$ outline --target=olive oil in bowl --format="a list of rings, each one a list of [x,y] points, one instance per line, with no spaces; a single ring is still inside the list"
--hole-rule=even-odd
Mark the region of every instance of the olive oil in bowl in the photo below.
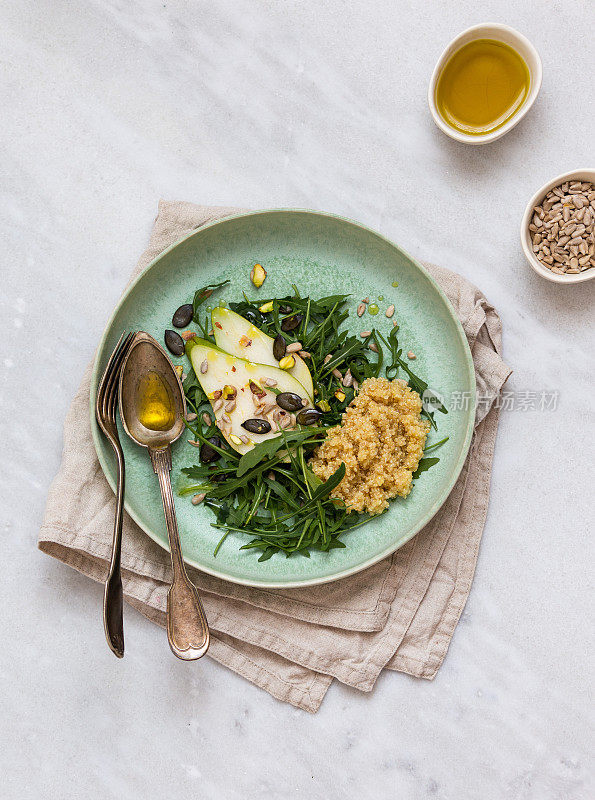
[[[505,125],[519,110],[529,95],[531,84],[531,76],[528,66],[516,50],[504,42],[490,39],[475,39],[462,46],[452,55],[443,68],[436,85],[435,100],[439,114],[448,125],[464,134],[478,136],[490,133]]]

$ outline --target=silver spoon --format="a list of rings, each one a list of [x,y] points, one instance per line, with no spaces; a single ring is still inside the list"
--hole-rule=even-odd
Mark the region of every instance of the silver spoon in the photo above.
[[[167,600],[167,630],[170,647],[175,655],[184,660],[195,660],[205,654],[209,646],[209,630],[205,613],[196,588],[189,579],[184,565],[177,524],[170,474],[172,466],[171,445],[184,432],[185,400],[180,381],[166,353],[147,332],[138,332],[135,337],[122,367],[119,392],[120,414],[125,432],[137,444],[148,449],[153,468],[159,480],[169,540],[173,577]]]

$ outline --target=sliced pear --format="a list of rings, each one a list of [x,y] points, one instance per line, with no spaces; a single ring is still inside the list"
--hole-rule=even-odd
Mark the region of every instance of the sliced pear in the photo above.
[[[198,380],[209,398],[217,424],[228,443],[238,452],[242,454],[249,451],[256,444],[279,435],[279,427],[272,418],[272,411],[265,414],[258,410],[254,401],[259,399],[266,404],[275,404],[275,411],[279,408],[276,404],[276,394],[266,382],[274,382],[274,388],[279,391],[296,393],[308,402],[306,407],[311,406],[302,384],[287,371],[269,365],[259,364],[228,354],[208,341],[195,337],[186,342],[186,351]],[[248,432],[242,425],[248,419],[266,419],[272,426],[271,431],[261,434]],[[234,398],[221,396],[227,386],[235,390]],[[230,411],[225,408],[234,399],[236,405]],[[222,418],[225,413],[231,421],[226,425]],[[248,442],[242,441],[240,437],[248,437]]]
[[[253,325],[240,315],[228,309],[218,307],[212,310],[212,319],[214,336],[218,347],[227,352],[237,357],[246,358],[251,361],[277,367],[278,363],[273,354],[273,339]],[[302,384],[309,399],[313,401],[313,384],[310,372],[304,360],[296,354],[292,354],[295,360],[295,366],[289,372]]]

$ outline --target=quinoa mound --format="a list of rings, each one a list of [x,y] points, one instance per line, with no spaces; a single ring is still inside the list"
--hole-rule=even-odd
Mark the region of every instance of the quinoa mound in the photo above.
[[[406,497],[412,489],[412,474],[417,468],[422,455],[430,424],[421,418],[422,403],[418,394],[409,388],[404,380],[389,381],[384,378],[369,378],[362,383],[359,392],[343,414],[341,425],[330,429],[325,440],[315,452],[309,464],[316,475],[325,482],[344,462],[346,469],[345,477],[333,491],[331,497],[343,500],[350,511],[378,514],[388,508],[388,500],[397,496]]]

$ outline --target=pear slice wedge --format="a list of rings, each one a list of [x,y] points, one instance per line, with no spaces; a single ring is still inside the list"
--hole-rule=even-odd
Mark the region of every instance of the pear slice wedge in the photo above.
[[[272,411],[266,414],[257,408],[256,402],[260,400],[262,404],[275,404],[274,410],[281,412],[281,416],[287,416],[276,404],[277,392],[292,392],[307,401],[306,408],[312,405],[301,383],[287,371],[269,365],[254,363],[227,353],[207,340],[194,337],[186,343],[186,353],[190,360],[197,378],[210,401],[219,429],[232,448],[242,454],[248,452],[254,445],[279,435],[279,427],[272,418]],[[250,432],[241,425],[250,419],[266,420],[273,427],[269,432],[261,433]],[[248,438],[247,442],[242,441],[241,437]],[[226,425],[224,413],[229,421]],[[272,392],[271,382],[276,392]]]
[[[234,356],[277,368],[278,363],[273,354],[273,348],[274,340],[240,315],[226,308],[216,307],[212,312],[212,323],[214,336],[218,347]],[[304,360],[296,354],[292,354],[296,365],[288,372],[301,383],[309,399],[313,401],[313,384],[311,374]]]

